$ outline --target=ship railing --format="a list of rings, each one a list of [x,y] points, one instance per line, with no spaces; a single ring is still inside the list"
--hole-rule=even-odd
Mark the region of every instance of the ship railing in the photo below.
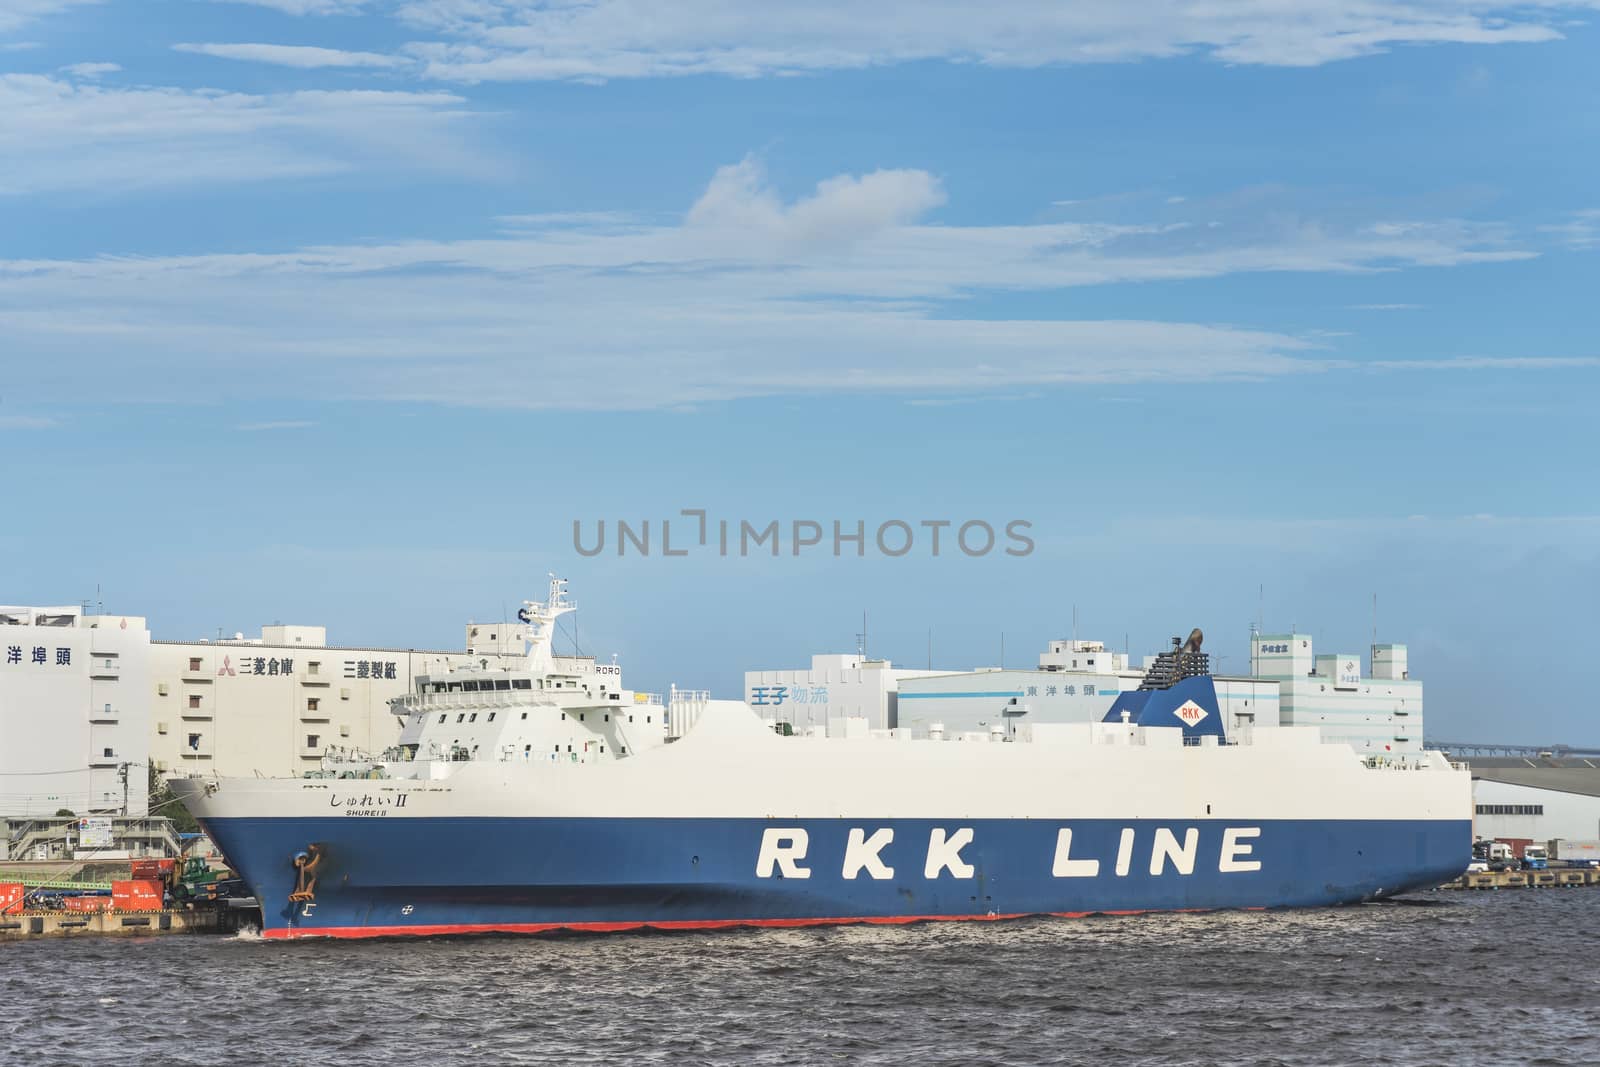
[[[710,697],[709,690],[679,690],[674,686],[670,691],[670,698],[665,715],[667,728],[666,732],[668,740],[675,740],[685,735],[694,725],[704,711]]]
[[[417,694],[395,699],[392,703],[407,710],[471,708],[493,707],[498,708],[515,706],[529,702],[527,691],[489,691],[485,692],[460,692]]]

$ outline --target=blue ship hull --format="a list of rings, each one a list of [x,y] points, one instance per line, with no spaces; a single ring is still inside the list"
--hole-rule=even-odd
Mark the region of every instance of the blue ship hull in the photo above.
[[[814,924],[1338,905],[1440,884],[1460,874],[1470,853],[1471,820],[960,820],[544,818],[218,818],[201,820],[261,902],[265,937],[357,937],[467,933]],[[313,844],[319,856],[313,900],[290,902],[298,881],[293,858]],[[860,835],[883,832],[871,867],[860,864]],[[947,836],[969,831],[971,837],[958,847]],[[775,840],[786,852],[768,855]]]

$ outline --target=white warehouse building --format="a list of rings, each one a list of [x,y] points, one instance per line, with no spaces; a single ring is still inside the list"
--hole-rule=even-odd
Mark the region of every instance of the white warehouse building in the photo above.
[[[1001,723],[1008,730],[1038,724],[1101,722],[1120,693],[1139,689],[1146,671],[1130,667],[1127,655],[1109,650],[1099,640],[1056,640],[1041,655],[1036,669],[985,668],[977,671],[920,678],[901,686],[899,724],[919,731],[937,725],[954,734],[984,732]],[[1214,677],[1219,708],[1230,731],[1278,725],[1277,683],[1252,679]]]
[[[836,736],[844,736],[848,720],[865,720],[867,730],[888,730],[895,726],[901,686],[905,680],[935,675],[943,672],[892,667],[888,660],[869,659],[857,654],[814,654],[810,669],[746,671],[744,700],[763,717],[790,724],[802,733],[821,727]]]
[[[1467,757],[1473,780],[1475,837],[1542,844],[1555,839],[1600,841],[1600,758],[1542,754],[1536,757]]]
[[[1146,657],[1142,669],[1131,666],[1126,654],[1110,650],[1098,640],[1052,640],[1035,668],[985,668],[958,672],[901,669],[852,656],[814,656],[811,671],[752,671],[745,674],[745,699],[768,717],[806,727],[848,717],[865,718],[872,729],[923,733],[937,727],[952,735],[1006,733],[1031,724],[1100,722],[1121,693],[1138,689],[1156,656]],[[1349,744],[1359,756],[1380,759],[1412,757],[1422,753],[1422,682],[1409,677],[1405,645],[1373,645],[1369,672],[1358,654],[1315,654],[1310,636],[1252,634],[1249,677],[1213,676],[1219,707],[1229,732],[1281,726],[1318,726],[1324,741]]]
[[[465,652],[328,645],[323,626],[263,626],[259,637],[203,641],[155,641],[151,643],[149,756],[155,769],[165,774],[294,775],[317,768],[325,751],[343,749],[377,753],[396,743],[401,728],[387,701],[410,692],[416,676],[522,660],[527,629],[522,623],[467,624]]]
[[[1311,636],[1295,633],[1273,635],[1257,633],[1251,639],[1251,676],[1278,680],[1281,725],[1317,725],[1325,742],[1348,743],[1358,755],[1382,758],[1420,755],[1423,750],[1423,683],[1409,677],[1406,645],[1374,644],[1371,649],[1371,671],[1362,671],[1362,657],[1356,653],[1315,654]]]
[[[78,607],[0,607],[0,820],[14,827],[64,811],[80,816],[113,816],[125,822],[147,816],[149,770],[168,775],[295,776],[317,768],[328,750],[379,752],[397,743],[402,723],[389,709],[388,700],[412,692],[415,677],[469,667],[521,666],[528,629],[524,623],[467,624],[464,651],[330,646],[323,626],[266,625],[255,638],[153,642],[144,617],[89,613]],[[594,665],[591,657],[555,657],[561,667],[621,673],[615,665]]]
[[[0,607],[0,816],[48,817],[63,809],[81,815],[96,811],[142,817],[148,809],[146,754],[150,729],[149,634],[143,617],[87,614],[77,607]]]

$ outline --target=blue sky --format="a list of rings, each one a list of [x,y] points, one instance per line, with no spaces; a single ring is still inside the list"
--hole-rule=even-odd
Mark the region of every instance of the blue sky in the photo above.
[[[583,648],[620,659],[636,687],[705,686],[733,695],[741,672],[853,647],[863,610],[878,654],[951,666],[1024,662],[1071,627],[1144,653],[1198,623],[1226,670],[1244,667],[1250,622],[1312,631],[1324,650],[1365,650],[1377,593],[1379,639],[1410,643],[1432,737],[1600,745],[1600,730],[1581,704],[1542,695],[1583,690],[1600,561],[1593,414],[1600,383],[1593,294],[1600,287],[1593,3],[1235,3],[899,5],[364,0],[0,0],[0,445],[7,458],[0,600],[69,603],[94,594],[174,638],[284,621],[325,622],[335,641],[455,647],[463,620],[514,611],[552,569],[573,579]],[[850,557],[580,557],[572,522],[661,520],[698,506],[735,521],[1028,520],[1032,555]]]

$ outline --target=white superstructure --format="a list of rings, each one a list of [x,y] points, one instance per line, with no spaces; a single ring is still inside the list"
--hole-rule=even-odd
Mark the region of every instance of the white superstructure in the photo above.
[[[473,761],[555,764],[591,764],[617,759],[665,744],[669,737],[668,710],[657,695],[623,689],[618,666],[553,655],[552,640],[556,619],[576,608],[567,597],[566,581],[552,576],[545,602],[526,602],[518,617],[525,623],[526,650],[516,657],[506,656],[495,664],[471,664],[417,677],[413,691],[390,701],[392,712],[404,725],[397,744],[380,754],[384,759],[433,768],[425,776],[440,776],[456,764]],[[705,699],[705,694],[675,694],[674,709],[682,719],[691,719]],[[366,767],[364,761],[334,759],[326,763],[336,775],[342,766]]]

